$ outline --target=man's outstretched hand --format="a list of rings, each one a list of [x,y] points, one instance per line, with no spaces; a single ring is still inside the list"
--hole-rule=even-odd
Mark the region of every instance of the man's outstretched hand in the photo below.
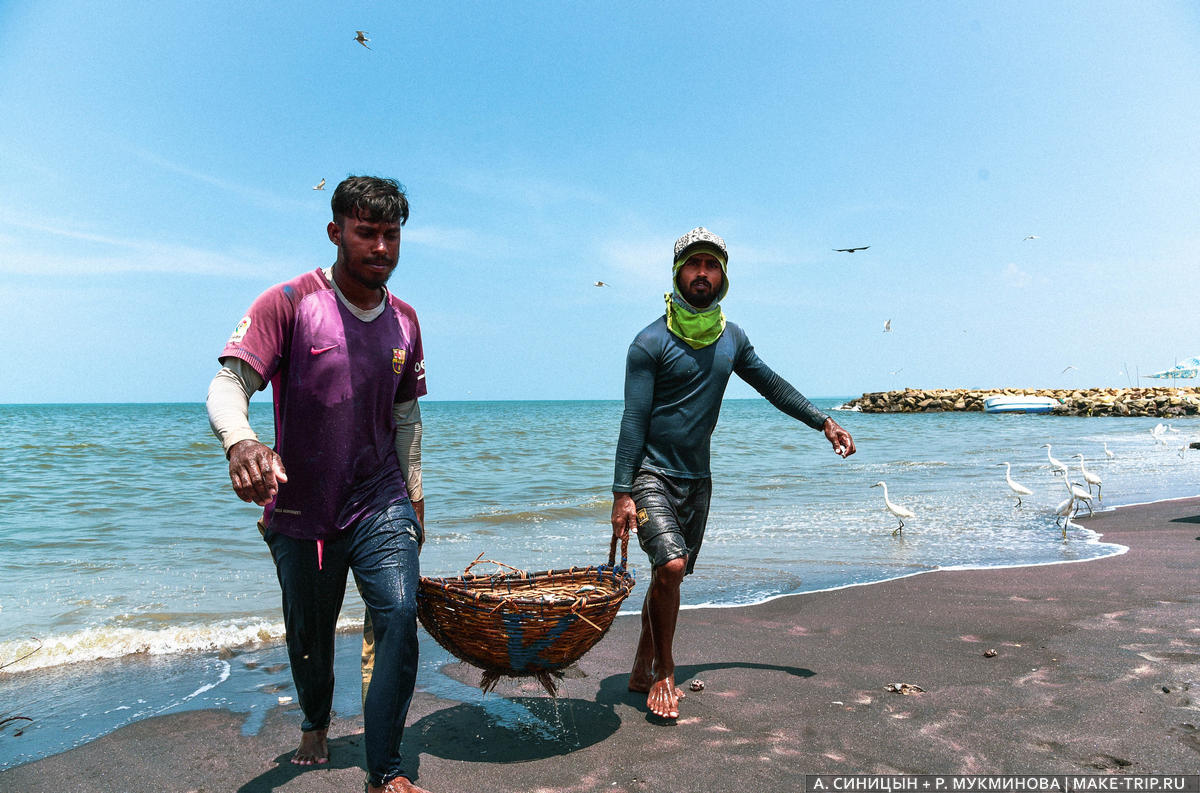
[[[229,470],[231,482],[236,494],[244,501],[256,503],[261,506],[265,505],[277,494],[279,483],[288,481],[281,457],[270,448],[255,440],[243,440],[231,447],[229,455]]]
[[[828,418],[823,427],[824,434],[831,444],[835,453],[845,458],[855,453],[856,448],[851,435],[831,418]]]

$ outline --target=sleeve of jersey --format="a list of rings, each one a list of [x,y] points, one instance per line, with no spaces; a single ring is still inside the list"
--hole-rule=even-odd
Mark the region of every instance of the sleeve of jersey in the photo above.
[[[286,293],[287,285],[271,287],[254,301],[247,314],[238,324],[218,359],[236,358],[245,362],[263,378],[263,388],[277,371],[283,359],[285,346],[290,336],[290,328],[294,318],[294,308]]]
[[[741,348],[734,368],[735,372],[780,411],[804,423],[811,428],[821,430],[829,416],[814,405],[801,393],[764,363],[757,355],[747,338],[743,336]]]
[[[399,318],[407,338],[411,340],[410,347],[411,363],[405,366],[394,400],[397,403],[407,402],[427,394],[425,365],[420,328],[416,315],[411,309],[399,311]]]
[[[634,478],[644,458],[645,446],[654,394],[656,360],[635,341],[628,350],[625,381],[625,404],[615,458],[613,492],[631,492]]]

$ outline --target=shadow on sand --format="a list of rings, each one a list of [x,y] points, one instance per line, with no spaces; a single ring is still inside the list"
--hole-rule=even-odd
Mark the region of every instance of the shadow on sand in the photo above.
[[[646,695],[628,691],[628,674],[611,675],[601,681],[595,703],[576,698],[506,697],[479,703],[464,703],[434,712],[407,726],[402,744],[404,757],[410,758],[409,770],[414,781],[419,780],[419,759],[422,754],[463,762],[512,763],[566,755],[602,741],[618,731],[621,720],[614,707],[620,703],[644,711]],[[237,793],[275,793],[299,775],[316,769],[291,765],[291,750],[275,758],[276,766],[240,787]],[[816,674],[807,668],[740,662],[683,665],[677,667],[677,681],[681,684],[696,676],[723,669],[748,669],[774,671],[805,679]],[[363,768],[362,733],[330,740],[330,763],[321,769]],[[671,724],[650,715],[646,718]]]
[[[237,793],[271,793],[285,789],[290,782],[302,774],[311,773],[319,773],[323,770],[337,770],[353,768],[360,768],[365,776],[365,771],[362,742],[364,736],[360,733],[353,735],[340,737],[329,741],[330,763],[314,766],[302,766],[294,765],[289,761],[295,749],[290,749],[274,758],[275,766],[239,787]]]
[[[747,662],[714,662],[710,663],[677,665],[675,678],[678,686],[685,689],[688,680],[715,670],[733,669],[775,671],[801,678],[813,677],[816,673],[806,668]],[[646,694],[628,691],[628,674],[623,673],[606,677],[601,683],[596,699],[597,703],[607,705],[625,704],[643,711],[646,707]],[[656,724],[671,725],[676,722],[672,719],[663,719],[645,711],[646,720]]]

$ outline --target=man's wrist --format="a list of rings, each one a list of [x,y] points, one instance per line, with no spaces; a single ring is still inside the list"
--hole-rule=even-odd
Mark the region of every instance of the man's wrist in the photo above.
[[[250,441],[255,443],[259,443],[257,436],[252,433],[248,435],[244,434],[240,435],[236,435],[232,434],[228,437],[224,439],[225,443],[225,451],[227,459],[231,457],[233,449],[240,444]]]

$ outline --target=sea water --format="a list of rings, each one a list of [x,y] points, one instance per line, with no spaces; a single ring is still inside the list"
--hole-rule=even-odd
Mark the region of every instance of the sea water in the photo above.
[[[72,747],[139,718],[195,707],[226,707],[249,714],[246,730],[253,730],[266,710],[293,694],[282,639],[278,584],[267,550],[254,526],[260,510],[236,499],[228,485],[227,465],[200,404],[135,405],[0,405],[0,769]],[[713,502],[704,547],[682,594],[685,606],[736,606],[787,594],[867,583],[938,569],[1079,562],[1123,551],[1073,523],[1064,538],[1053,509],[1068,496],[1064,482],[1050,471],[1046,451],[1072,466],[1072,480],[1083,483],[1076,454],[1104,481],[1101,508],[1195,494],[1196,452],[1186,446],[1200,435],[1200,420],[1178,419],[1156,440],[1156,419],[977,414],[832,414],[853,434],[859,451],[847,460],[836,457],[824,437],[756,400],[727,400],[712,444]],[[478,556],[531,571],[605,562],[608,554],[613,452],[622,410],[621,402],[429,402],[423,403],[427,540],[421,558],[423,575],[456,575]],[[341,619],[350,651],[340,653],[337,712],[349,716],[359,708],[352,631],[361,622],[362,606],[351,585]],[[423,634],[419,687],[447,698],[475,702],[478,693],[437,671],[450,658]],[[885,510],[879,481],[886,481],[891,499],[916,513],[895,536],[898,520]],[[251,421],[269,443],[271,421],[269,404],[252,404]],[[1014,480],[1035,491],[1018,506],[1003,477],[1007,460]],[[628,561],[640,581],[649,570],[635,540]],[[644,589],[639,586],[625,610],[637,610]],[[817,403],[829,411],[846,400],[824,399]]]

